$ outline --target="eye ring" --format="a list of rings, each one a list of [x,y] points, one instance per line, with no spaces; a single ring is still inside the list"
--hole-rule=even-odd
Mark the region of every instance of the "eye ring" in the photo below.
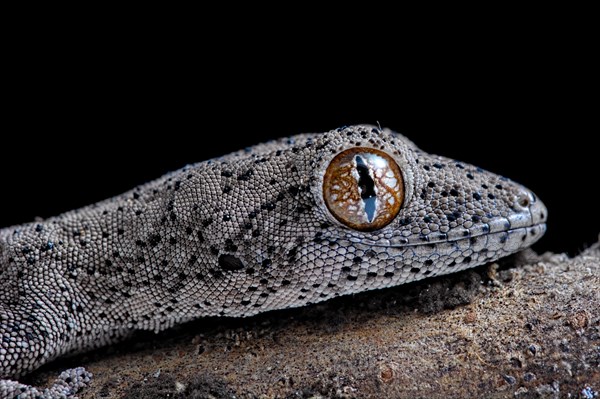
[[[386,153],[376,149],[365,147],[355,147],[341,152],[334,157],[326,169],[323,181],[323,197],[326,205],[331,214],[341,223],[353,229],[360,231],[372,231],[381,229],[393,221],[398,214],[403,204],[405,192],[403,175],[396,161]]]

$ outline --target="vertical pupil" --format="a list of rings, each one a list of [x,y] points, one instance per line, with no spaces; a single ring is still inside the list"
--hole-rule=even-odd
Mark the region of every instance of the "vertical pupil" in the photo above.
[[[356,168],[359,176],[358,185],[360,189],[361,198],[365,206],[365,211],[370,224],[374,219],[376,208],[376,194],[374,190],[374,182],[369,173],[369,169],[362,157],[357,155],[355,159],[356,163]]]

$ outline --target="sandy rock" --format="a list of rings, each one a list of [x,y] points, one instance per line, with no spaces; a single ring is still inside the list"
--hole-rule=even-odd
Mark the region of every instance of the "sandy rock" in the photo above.
[[[272,312],[248,319],[202,319],[161,334],[143,333],[120,345],[89,354],[55,362],[29,377],[28,382],[42,385],[64,368],[83,365],[95,375],[92,384],[81,394],[81,398],[409,398],[456,398],[475,397],[498,398],[592,398],[600,387],[600,248],[600,243],[574,258],[549,253],[538,256],[532,251],[526,251],[495,264],[456,274],[389,289],[341,298],[306,308]]]

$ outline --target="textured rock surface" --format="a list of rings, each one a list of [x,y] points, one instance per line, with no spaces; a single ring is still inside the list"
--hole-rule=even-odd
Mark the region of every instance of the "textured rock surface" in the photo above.
[[[95,375],[91,386],[81,393],[81,398],[207,398],[212,397],[313,398],[326,397],[369,398],[452,398],[475,397],[506,398],[553,397],[586,397],[582,391],[588,387],[587,396],[600,388],[600,242],[576,258],[549,254],[538,256],[530,250],[494,264],[439,278],[334,300],[306,308],[274,312],[247,319],[203,319],[160,334],[141,334],[123,344],[86,355],[51,363],[27,379],[29,383],[42,385],[64,368],[83,365]]]

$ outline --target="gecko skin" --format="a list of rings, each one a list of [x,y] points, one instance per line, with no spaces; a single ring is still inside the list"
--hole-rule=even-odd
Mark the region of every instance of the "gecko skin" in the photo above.
[[[40,390],[13,380],[62,355],[85,351],[118,342],[137,330],[161,331],[176,324],[205,316],[244,317],[271,310],[309,305],[342,295],[388,287],[481,265],[530,246],[545,233],[546,209],[531,191],[512,181],[467,164],[422,152],[401,134],[363,125],[337,129],[324,134],[305,134],[260,145],[219,158],[189,166],[109,200],[39,222],[0,230],[0,378],[0,397],[71,397],[92,378],[82,367],[63,372],[52,387]]]

